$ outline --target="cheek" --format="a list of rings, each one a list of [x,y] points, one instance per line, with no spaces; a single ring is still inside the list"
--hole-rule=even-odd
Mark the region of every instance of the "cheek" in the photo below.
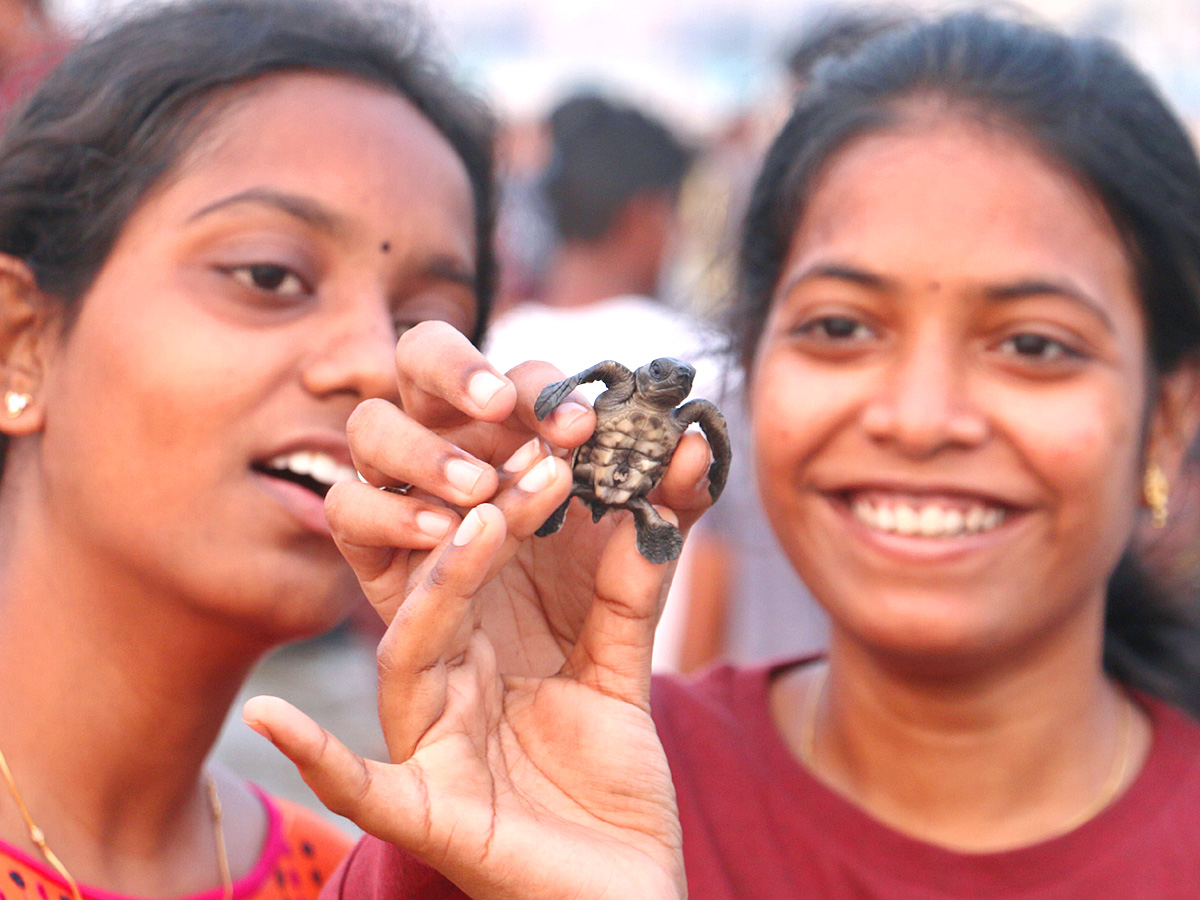
[[[794,471],[832,439],[861,406],[868,376],[840,371],[835,372],[807,362],[797,354],[788,353],[786,348],[768,349],[758,360],[751,388],[751,406],[756,455],[762,472],[783,467]]]
[[[149,490],[162,481],[153,474],[165,471],[169,489],[180,495],[188,493],[187,480],[204,481],[203,469],[195,463],[229,444],[231,423],[246,413],[262,386],[255,373],[264,371],[263,341],[237,340],[210,319],[187,315],[169,294],[156,304],[143,303],[135,310],[103,302],[85,310],[69,339],[56,380],[51,416],[61,451],[87,458],[85,467],[65,466],[69,472],[81,467],[95,484],[110,482],[113,489],[131,490],[134,477]]]
[[[1008,398],[994,402],[998,435],[1012,444],[1058,506],[1057,519],[1063,527],[1095,529],[1097,525],[1124,532],[1136,506],[1140,479],[1138,469],[1142,443],[1141,398],[1115,378],[1103,378],[1076,391],[1048,392],[1042,397]]]

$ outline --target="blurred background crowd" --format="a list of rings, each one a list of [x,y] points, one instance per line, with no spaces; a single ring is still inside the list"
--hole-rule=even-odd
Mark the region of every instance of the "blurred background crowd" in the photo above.
[[[656,646],[656,668],[687,672],[719,659],[749,660],[817,651],[826,639],[824,617],[814,603],[798,610],[794,598],[804,590],[780,554],[755,497],[738,385],[724,362],[724,329],[732,235],[761,152],[814,65],[905,19],[900,6],[779,0],[640,0],[636,4],[579,0],[436,0],[426,14],[466,77],[480,87],[501,118],[502,189],[498,239],[503,268],[497,314],[485,350],[501,370],[528,358],[547,358],[569,375],[607,356],[634,368],[662,354],[686,358],[699,367],[695,395],[717,399],[731,421],[736,458],[728,492],[689,538]],[[374,624],[368,610],[327,637],[277,652],[261,665],[244,694],[268,692],[291,699],[366,755],[384,754],[374,710]],[[1153,76],[1188,123],[1200,129],[1200,9],[1195,0],[1037,0],[1031,12],[1075,31],[1106,35],[1123,44]],[[0,4],[0,112],[12,105],[92,22],[121,5],[112,0],[3,0]],[[1183,604],[1200,595],[1200,469],[1193,471],[1170,528],[1154,538],[1149,554]],[[237,721],[228,723],[218,753],[232,768],[325,814],[285,758]]]

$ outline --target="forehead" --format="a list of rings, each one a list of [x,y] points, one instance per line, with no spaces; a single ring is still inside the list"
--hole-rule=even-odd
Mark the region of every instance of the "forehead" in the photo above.
[[[286,73],[264,77],[225,92],[202,122],[201,131],[158,193],[173,193],[180,204],[211,202],[214,196],[264,188],[307,197],[361,222],[388,220],[396,233],[391,237],[418,243],[436,237],[470,245],[458,248],[471,260],[474,254],[474,198],[466,167],[450,143],[412,103],[395,91],[350,77],[305,73]]]
[[[813,253],[846,253],[945,279],[1000,279],[1066,268],[1132,286],[1133,272],[1123,240],[1100,201],[1079,178],[1017,133],[969,119],[951,117],[915,123],[858,138],[833,156],[816,178],[793,236],[789,263]]]

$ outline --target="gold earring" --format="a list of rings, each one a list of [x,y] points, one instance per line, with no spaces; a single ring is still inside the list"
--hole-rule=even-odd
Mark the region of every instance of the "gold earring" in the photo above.
[[[5,395],[5,406],[7,418],[14,419],[20,416],[32,400],[31,395],[25,393],[9,390]]]
[[[1169,489],[1168,481],[1162,469],[1157,463],[1152,462],[1147,465],[1143,482],[1143,493],[1145,501],[1151,512],[1153,527],[1162,528],[1167,524]]]

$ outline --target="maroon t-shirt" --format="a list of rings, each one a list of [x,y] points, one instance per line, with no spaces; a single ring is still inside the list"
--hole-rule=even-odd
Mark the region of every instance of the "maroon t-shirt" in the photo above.
[[[952,852],[903,835],[878,822],[814,779],[792,756],[769,716],[768,687],[772,674],[787,666],[748,669],[718,668],[696,680],[656,678],[652,709],[671,767],[679,804],[691,900],[888,900],[1177,900],[1200,897],[1200,726],[1163,702],[1141,696],[1155,736],[1142,772],[1126,792],[1099,815],[1069,834],[1026,848],[998,853],[968,854]],[[466,896],[424,865],[375,839],[366,838],[327,884],[322,897],[361,900],[462,900]]]

